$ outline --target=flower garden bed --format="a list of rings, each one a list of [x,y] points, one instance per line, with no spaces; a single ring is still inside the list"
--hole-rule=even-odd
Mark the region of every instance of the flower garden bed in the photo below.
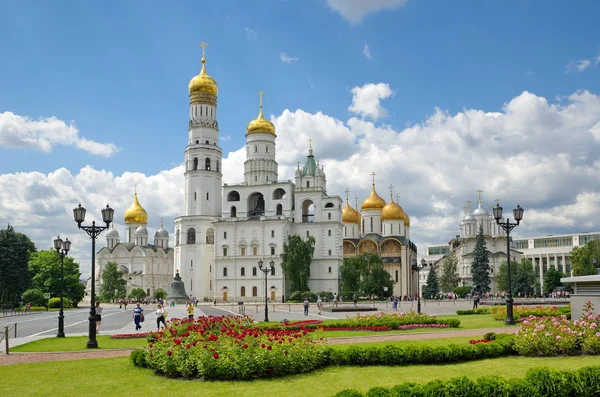
[[[571,313],[571,309],[570,306],[518,306],[516,304],[513,308],[513,316],[516,322],[523,318],[531,316],[540,317],[565,316],[570,317]],[[497,306],[490,309],[490,312],[493,319],[499,321],[506,321],[506,306]]]
[[[110,339],[130,339],[143,338],[147,338],[154,334],[158,334],[161,332],[145,332],[147,333],[142,333],[122,334],[114,334],[110,336]]]

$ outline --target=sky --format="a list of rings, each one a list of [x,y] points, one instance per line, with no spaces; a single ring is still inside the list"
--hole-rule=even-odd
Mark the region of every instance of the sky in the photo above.
[[[388,200],[390,184],[411,219],[411,238],[423,253],[424,245],[445,243],[457,234],[466,200],[477,203],[477,190],[483,190],[483,206],[489,210],[497,198],[508,212],[518,204],[525,208],[523,223],[512,232],[518,237],[600,230],[600,25],[596,23],[600,8],[598,1],[486,0],[455,1],[413,0],[281,0],[144,2],[107,0],[103,2],[7,0],[0,2],[0,228],[10,224],[30,237],[39,249],[49,249],[56,234],[73,242],[71,253],[87,276],[91,259],[90,239],[74,223],[71,210],[80,202],[88,209],[88,221],[101,219],[100,209],[108,203],[115,209],[115,228],[124,231],[123,213],[131,204],[135,184],[141,204],[148,210],[151,236],[163,217],[165,227],[172,235],[174,218],[183,214],[183,166],[188,120],[188,81],[200,71],[201,42],[206,42],[207,72],[219,83],[218,114],[225,183],[242,182],[246,124],[258,115],[258,91],[264,91],[264,112],[277,128],[277,157],[280,180],[292,179],[296,163],[304,163],[309,139],[328,177],[328,194],[358,196],[359,205],[371,189],[371,173],[375,171],[377,192]]]

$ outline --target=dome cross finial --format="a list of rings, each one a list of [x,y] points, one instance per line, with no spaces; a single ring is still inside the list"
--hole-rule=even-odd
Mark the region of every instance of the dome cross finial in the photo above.
[[[205,58],[205,47],[209,46],[209,44],[203,41],[202,43],[197,46],[202,47],[202,60],[206,59]]]
[[[471,201],[469,200],[466,201],[467,206],[466,207],[468,212],[470,212],[471,207],[470,209]]]
[[[349,194],[350,190],[349,189],[345,189],[345,191],[344,191],[346,194],[346,201],[349,206]]]
[[[312,151],[312,139],[309,139],[309,150]]]
[[[356,193],[354,196],[355,202],[355,206],[357,209],[358,211],[358,196]]]
[[[259,98],[259,106],[261,110],[262,108],[262,104],[263,100],[262,98],[264,94],[264,93],[262,90],[258,92]]]
[[[374,188],[375,185],[375,176],[378,175],[374,172],[371,173],[372,179],[372,184]]]
[[[389,186],[390,196],[390,201],[393,201],[393,185],[390,184]]]
[[[476,192],[478,193],[478,201],[479,207],[481,207],[482,201],[482,194],[480,194],[484,192],[480,189],[479,188]]]
[[[395,195],[396,199],[396,203],[399,204],[399,194],[397,194]]]

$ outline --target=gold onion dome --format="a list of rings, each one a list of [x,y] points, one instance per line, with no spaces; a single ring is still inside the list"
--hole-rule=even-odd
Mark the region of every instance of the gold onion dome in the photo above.
[[[374,183],[372,186],[372,190],[369,196],[362,202],[361,207],[361,211],[368,210],[379,210],[383,209],[386,205],[385,200],[378,195],[375,189]]]
[[[124,220],[126,224],[134,223],[147,224],[148,216],[146,211],[140,204],[138,200],[137,193],[135,193],[133,203],[125,212],[124,216]]]
[[[204,47],[209,44],[201,43],[203,44],[199,45],[203,47],[202,61],[201,59],[202,65],[201,72],[197,75],[192,78],[189,83],[189,95],[203,93],[211,94],[216,96],[218,93],[218,85],[214,79],[206,73],[206,61],[204,51]]]
[[[342,210],[342,222],[345,223],[355,223],[359,224],[360,222],[360,216],[359,212],[355,209],[351,207],[347,201],[345,206]]]
[[[269,121],[265,119],[263,115],[262,104],[262,95],[265,93],[259,91],[260,100],[259,113],[258,117],[250,122],[247,126],[247,134],[256,133],[267,133],[274,134],[276,133],[275,126]]]
[[[384,206],[383,210],[382,208],[381,219],[382,221],[393,220],[403,220],[405,225],[406,226],[410,226],[410,220],[408,216],[404,211],[401,206],[392,200]]]

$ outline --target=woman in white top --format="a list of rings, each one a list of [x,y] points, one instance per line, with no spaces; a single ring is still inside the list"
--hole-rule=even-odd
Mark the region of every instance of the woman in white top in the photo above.
[[[101,315],[103,311],[103,309],[104,308],[100,307],[100,301],[98,301],[97,300],[95,309],[96,329],[96,333],[98,333],[101,322]]]
[[[157,318],[156,320],[157,324],[157,329],[160,329],[160,324],[162,321],[163,326],[165,326],[166,328],[165,315],[166,313],[163,307],[163,305],[159,304],[158,303],[156,312]]]

